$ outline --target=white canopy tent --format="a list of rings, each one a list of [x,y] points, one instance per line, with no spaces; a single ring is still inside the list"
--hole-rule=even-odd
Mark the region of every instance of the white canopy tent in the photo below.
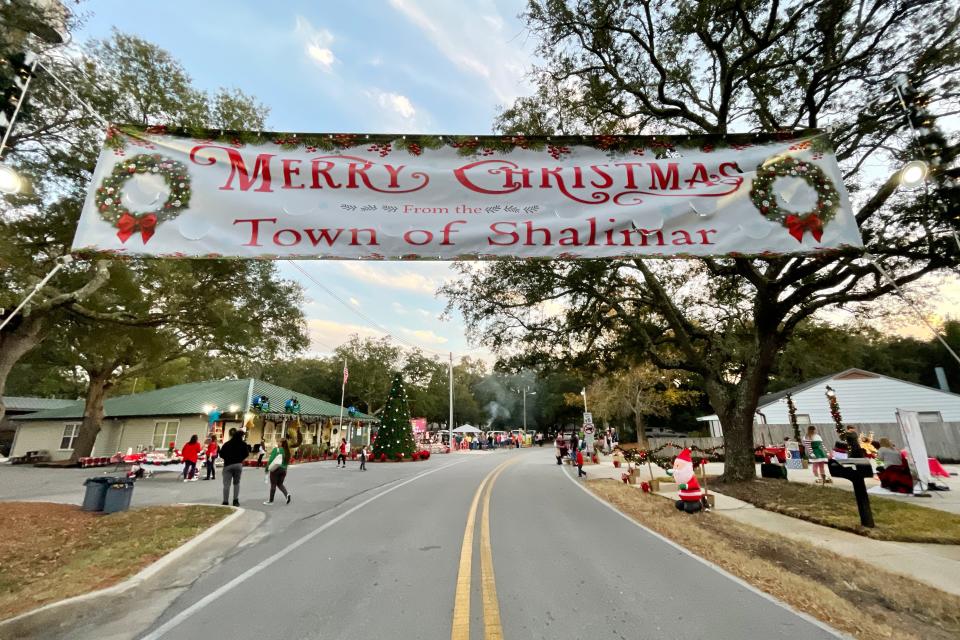
[[[482,430],[478,428],[468,424],[457,428],[452,430],[455,433],[482,433]]]

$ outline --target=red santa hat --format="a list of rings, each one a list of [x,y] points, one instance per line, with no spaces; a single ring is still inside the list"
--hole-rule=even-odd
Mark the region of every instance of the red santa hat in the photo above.
[[[679,460],[683,460],[692,464],[691,453],[689,448],[684,448],[676,458]]]
[[[694,472],[690,479],[685,483],[686,488],[680,489],[678,495],[679,499],[688,502],[698,502],[701,498],[703,494],[700,486]],[[677,459],[688,463],[692,466],[691,451],[686,447],[677,457]]]

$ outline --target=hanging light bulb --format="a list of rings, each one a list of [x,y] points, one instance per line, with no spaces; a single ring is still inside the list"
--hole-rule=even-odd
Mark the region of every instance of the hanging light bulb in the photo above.
[[[22,181],[20,177],[12,167],[4,163],[0,163],[0,192],[7,194],[14,194],[19,192],[22,187]]]
[[[900,181],[903,186],[910,188],[916,187],[923,183],[926,178],[928,171],[928,166],[923,160],[915,160],[906,164],[900,171]]]

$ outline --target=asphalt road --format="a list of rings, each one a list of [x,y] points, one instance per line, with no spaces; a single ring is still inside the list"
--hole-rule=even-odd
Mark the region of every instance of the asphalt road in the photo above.
[[[788,638],[798,640],[834,638],[838,635],[734,580],[629,521],[581,489],[566,467],[557,467],[548,448],[440,456],[423,463],[369,464],[365,474],[354,464],[342,471],[329,462],[292,468],[287,479],[294,503],[264,507],[262,473],[245,471],[241,499],[245,506],[269,511],[264,524],[214,568],[198,577],[140,637],[145,640],[394,638],[400,639],[541,638],[552,640],[598,638],[690,639],[711,638]],[[192,501],[219,503],[219,482],[185,484],[162,479],[138,484],[138,501],[156,502],[164,492],[193,495]]]

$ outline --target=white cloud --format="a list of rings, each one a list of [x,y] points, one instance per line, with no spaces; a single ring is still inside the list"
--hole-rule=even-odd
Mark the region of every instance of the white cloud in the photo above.
[[[374,266],[369,263],[359,262],[348,262],[336,263],[350,275],[377,286],[411,291],[433,295],[440,284],[437,280],[412,271],[405,271],[397,269],[393,263]]]
[[[412,119],[416,114],[416,110],[408,97],[400,94],[385,92],[376,92],[378,102],[382,108],[388,109],[398,114],[405,119]]]
[[[312,351],[319,353],[328,353],[341,344],[348,341],[353,334],[358,334],[361,338],[366,337],[377,338],[383,336],[382,332],[363,325],[344,323],[317,318],[311,318],[307,320],[309,337],[311,341]]]
[[[394,301],[391,306],[394,312],[398,314],[405,315],[407,314],[407,310],[401,303]]]
[[[331,72],[334,64],[337,60],[331,48],[334,38],[331,32],[322,28],[316,28],[304,17],[298,16],[296,20],[295,34],[304,42],[305,51],[310,59],[326,72]]]
[[[439,335],[430,330],[413,330],[404,328],[400,330],[405,334],[417,340],[422,343],[438,345],[446,344],[449,340],[445,337]]]
[[[430,4],[429,9],[422,7],[424,0],[390,0],[390,5],[422,31],[445,57],[462,70],[479,77],[484,81],[500,102],[509,103],[519,96],[529,92],[524,79],[528,61],[532,60],[532,53],[523,47],[518,39],[503,30],[504,22],[492,0],[482,0],[474,8],[458,2]],[[490,25],[491,29],[478,29],[477,25],[483,23]]]
[[[417,311],[417,313],[426,318],[431,318],[435,315],[430,311],[425,309],[419,308],[415,310]]]

